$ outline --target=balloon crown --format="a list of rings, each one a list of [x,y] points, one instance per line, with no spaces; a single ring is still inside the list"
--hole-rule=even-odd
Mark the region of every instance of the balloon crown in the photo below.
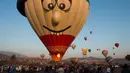
[[[26,17],[25,12],[25,4],[24,3],[28,0],[17,0],[17,8],[20,13],[24,16]]]
[[[89,3],[91,2],[89,0],[85,0]]]
[[[24,16],[26,17],[25,10],[25,4],[24,3],[28,0],[17,0],[17,8],[20,13]],[[89,3],[91,1],[87,0],[85,0]],[[68,0],[71,2],[72,4],[72,0]]]

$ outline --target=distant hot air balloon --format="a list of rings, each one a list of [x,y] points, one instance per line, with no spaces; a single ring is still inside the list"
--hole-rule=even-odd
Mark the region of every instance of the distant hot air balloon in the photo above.
[[[115,43],[115,45],[118,49],[119,46],[119,43]]]
[[[107,50],[103,50],[102,53],[105,57],[108,55],[108,51]]]
[[[40,57],[43,58],[46,56],[43,54],[41,54]]]
[[[79,58],[73,58],[71,61],[71,62],[73,65],[77,64],[79,60],[77,59]]]
[[[90,34],[92,34],[92,31],[90,31]]]
[[[76,62],[78,62],[78,58],[74,58],[74,62],[78,63]]]
[[[112,54],[115,55],[115,53]]]
[[[110,56],[106,57],[105,60],[109,63],[113,61],[112,57]]]
[[[79,33],[80,31],[83,27],[86,21],[87,15],[88,17],[89,7],[89,1],[87,0],[53,0],[17,0],[17,8],[20,13],[28,19],[32,27],[42,42],[46,47],[54,61],[60,61],[68,48],[73,41]],[[59,56],[60,54],[60,58]]]
[[[88,48],[84,49],[82,47],[82,53],[83,55],[87,55],[88,53]]]
[[[75,43],[74,45],[73,43],[71,46],[73,49],[73,51],[76,47]]]
[[[97,49],[97,51],[100,51],[100,49]]]
[[[115,49],[115,47],[112,48]]]
[[[87,39],[87,37],[84,37],[85,42]]]
[[[89,49],[88,50],[91,54],[91,49]]]

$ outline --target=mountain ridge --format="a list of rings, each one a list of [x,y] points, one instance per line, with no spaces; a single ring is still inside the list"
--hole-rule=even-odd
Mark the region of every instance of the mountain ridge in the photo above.
[[[1,56],[2,55],[9,56],[16,55],[16,57],[23,58],[28,57],[24,55],[19,53],[7,51],[0,51]]]

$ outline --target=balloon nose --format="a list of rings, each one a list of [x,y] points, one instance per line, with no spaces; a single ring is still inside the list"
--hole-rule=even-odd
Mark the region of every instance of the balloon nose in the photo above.
[[[61,17],[60,19],[61,15],[60,12],[56,11],[56,13],[55,11],[52,17],[52,24],[53,26],[57,26],[59,24]]]

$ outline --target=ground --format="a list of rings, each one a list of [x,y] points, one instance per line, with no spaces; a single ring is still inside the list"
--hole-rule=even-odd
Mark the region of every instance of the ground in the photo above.
[[[115,69],[114,73],[121,73],[122,68],[115,68]],[[34,72],[37,73],[46,73],[42,71],[38,71],[40,72]],[[7,72],[2,72],[5,73],[9,73]],[[19,72],[14,72],[17,73],[21,73]]]

